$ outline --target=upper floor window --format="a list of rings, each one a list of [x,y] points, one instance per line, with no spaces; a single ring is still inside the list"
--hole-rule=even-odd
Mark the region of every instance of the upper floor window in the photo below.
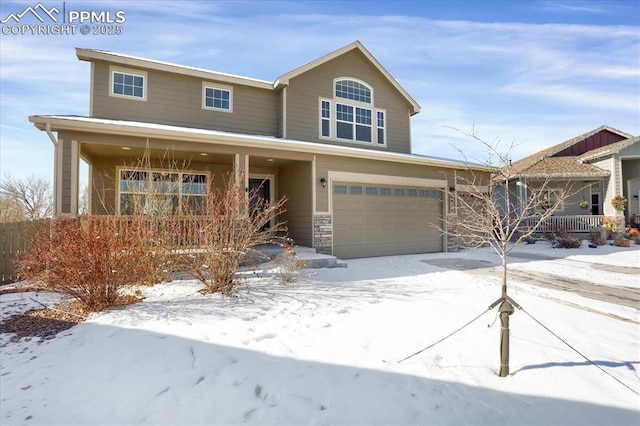
[[[116,96],[129,97],[133,99],[146,100],[146,83],[147,77],[146,72],[137,70],[130,70],[118,68],[111,68],[111,95]]]
[[[341,140],[370,143],[381,145],[386,145],[386,111],[372,108],[373,90],[364,83],[352,79],[340,78],[333,81],[335,98],[331,99],[320,99],[320,137]]]
[[[372,90],[364,84],[354,80],[343,79],[345,80],[339,80],[335,82],[335,96],[340,98],[352,100],[370,104],[372,101]]]
[[[232,111],[232,91],[230,87],[228,87],[203,83],[203,108],[212,109],[230,112]]]

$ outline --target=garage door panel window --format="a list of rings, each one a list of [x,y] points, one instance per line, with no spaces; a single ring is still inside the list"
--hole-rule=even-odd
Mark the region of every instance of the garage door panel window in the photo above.
[[[347,185],[336,184],[335,186],[334,184],[334,194],[347,194]]]
[[[352,186],[354,185],[350,186],[350,193],[353,195],[362,195],[363,193],[363,187],[361,186]]]

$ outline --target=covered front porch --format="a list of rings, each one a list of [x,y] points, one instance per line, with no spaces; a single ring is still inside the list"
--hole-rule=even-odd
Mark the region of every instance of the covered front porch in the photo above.
[[[278,146],[275,138],[260,137],[177,127],[84,118],[57,118],[47,117],[37,121],[36,125],[46,131],[54,145],[55,160],[54,177],[54,216],[78,216],[81,185],[86,182],[88,188],[88,215],[115,216],[131,214],[153,215],[161,212],[181,215],[197,213],[198,198],[206,196],[208,186],[222,186],[225,179],[243,176],[245,191],[258,188],[263,199],[276,201],[286,196],[285,213],[271,220],[286,222],[290,236],[298,245],[313,246],[312,199],[316,184],[313,172],[314,155]],[[86,181],[80,176],[81,160],[88,164],[88,176]]]

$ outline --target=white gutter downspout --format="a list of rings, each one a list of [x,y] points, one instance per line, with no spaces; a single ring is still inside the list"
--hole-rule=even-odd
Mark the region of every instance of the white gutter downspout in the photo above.
[[[54,218],[59,216],[61,212],[62,198],[62,193],[61,189],[62,185],[62,178],[61,174],[62,166],[62,151],[58,139],[52,134],[51,125],[48,121],[45,125],[45,131],[52,142],[54,146],[54,168],[53,191],[53,216]]]
[[[47,134],[51,140],[55,147],[56,146],[58,145],[58,141],[56,137],[55,138],[51,130],[51,125],[48,121],[45,126],[45,129]]]

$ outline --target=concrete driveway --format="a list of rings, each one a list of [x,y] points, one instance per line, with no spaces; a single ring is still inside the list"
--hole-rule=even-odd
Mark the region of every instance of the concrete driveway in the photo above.
[[[508,271],[509,279],[519,282],[570,292],[585,297],[638,309],[640,305],[640,290],[636,288],[600,285],[581,280],[541,271],[532,272],[520,270],[510,267]],[[476,274],[499,277],[501,276],[501,267],[492,262],[484,260],[457,258],[443,258],[441,259],[427,259],[422,262],[436,266],[451,269],[470,272]],[[548,261],[577,262],[582,263],[586,267],[617,273],[636,275],[640,281],[640,268],[627,266],[615,266],[591,261],[587,262],[543,256],[539,254],[514,252],[509,255],[509,263],[520,262],[524,260],[541,260]]]

